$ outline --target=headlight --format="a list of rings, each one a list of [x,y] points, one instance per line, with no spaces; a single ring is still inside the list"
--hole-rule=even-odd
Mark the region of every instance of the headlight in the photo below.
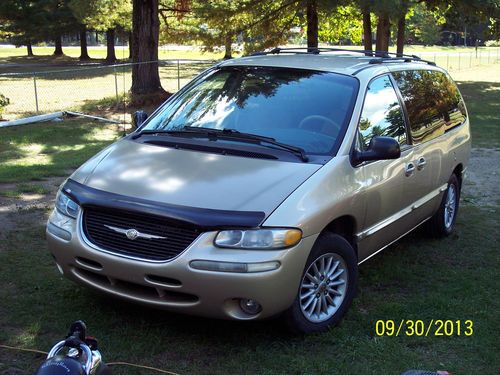
[[[76,219],[80,208],[77,203],[72,200],[65,194],[61,191],[59,191],[56,198],[56,207],[59,212],[65,215]]]
[[[281,229],[261,228],[263,229],[245,230],[227,230],[219,232],[214,242],[216,246],[226,248],[255,249],[280,249],[290,247],[295,245],[301,240],[302,232],[298,229]]]

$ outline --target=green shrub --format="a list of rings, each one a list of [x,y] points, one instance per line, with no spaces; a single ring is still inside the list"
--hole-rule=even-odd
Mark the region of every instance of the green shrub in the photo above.
[[[4,109],[10,102],[9,98],[6,97],[2,94],[0,94],[0,118],[4,110]]]

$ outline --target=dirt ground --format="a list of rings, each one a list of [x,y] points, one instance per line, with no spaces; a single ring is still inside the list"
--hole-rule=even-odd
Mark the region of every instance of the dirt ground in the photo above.
[[[500,176],[498,172],[498,164],[500,160],[500,149],[473,148],[466,178],[462,191],[462,204],[470,204],[490,209],[498,208],[500,204]],[[19,198],[11,198],[0,195],[0,241],[9,232],[17,229],[21,226],[37,224],[41,224],[47,220],[49,211],[53,206],[58,187],[64,181],[64,177],[54,177],[32,183],[42,185],[49,193],[44,195],[22,193]],[[0,191],[17,189],[15,183],[0,184]],[[17,215],[21,210],[23,215]]]
[[[42,181],[38,181],[31,183],[42,186],[50,193],[44,194],[34,194],[22,193],[19,198],[11,198],[0,195],[0,241],[2,241],[9,232],[16,230],[23,226],[41,224],[47,220],[51,208],[53,207],[56,194],[60,184],[64,181],[65,177],[52,177]],[[4,184],[0,184],[0,191],[15,190],[17,184],[13,183]],[[18,215],[21,211],[24,215]]]
[[[462,193],[462,198],[464,202],[473,204],[482,207],[486,206],[498,208],[500,204],[500,176],[499,171],[500,153],[500,149],[478,148],[473,148],[469,165],[466,174],[467,176],[464,182]]]

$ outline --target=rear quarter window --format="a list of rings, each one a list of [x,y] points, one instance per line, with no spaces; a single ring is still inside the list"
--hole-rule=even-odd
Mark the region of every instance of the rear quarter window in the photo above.
[[[414,144],[425,142],[435,138],[443,134],[449,130],[464,123],[466,116],[465,106],[458,89],[454,82],[447,75],[442,72],[430,70],[414,70],[410,71],[401,71],[392,73],[402,94],[404,100],[408,115],[411,136]]]

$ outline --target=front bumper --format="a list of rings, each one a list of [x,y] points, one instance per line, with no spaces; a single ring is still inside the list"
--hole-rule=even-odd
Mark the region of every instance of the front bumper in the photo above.
[[[167,310],[210,317],[230,319],[246,320],[270,317],[283,311],[291,305],[296,297],[305,262],[318,235],[303,238],[295,247],[283,250],[266,251],[260,250],[241,250],[221,249],[214,246],[213,241],[217,232],[206,232],[201,234],[187,249],[174,259],[159,263],[130,259],[101,251],[85,241],[80,231],[81,214],[77,220],[73,220],[64,227],[71,232],[71,239],[67,241],[47,231],[48,246],[64,276],[78,283],[127,300]],[[249,273],[240,273],[205,271],[193,269],[189,265],[192,260],[201,260],[254,263],[277,261],[281,264],[279,268],[272,271]],[[249,315],[238,306],[241,298],[252,299],[260,303],[263,309],[257,315]]]

